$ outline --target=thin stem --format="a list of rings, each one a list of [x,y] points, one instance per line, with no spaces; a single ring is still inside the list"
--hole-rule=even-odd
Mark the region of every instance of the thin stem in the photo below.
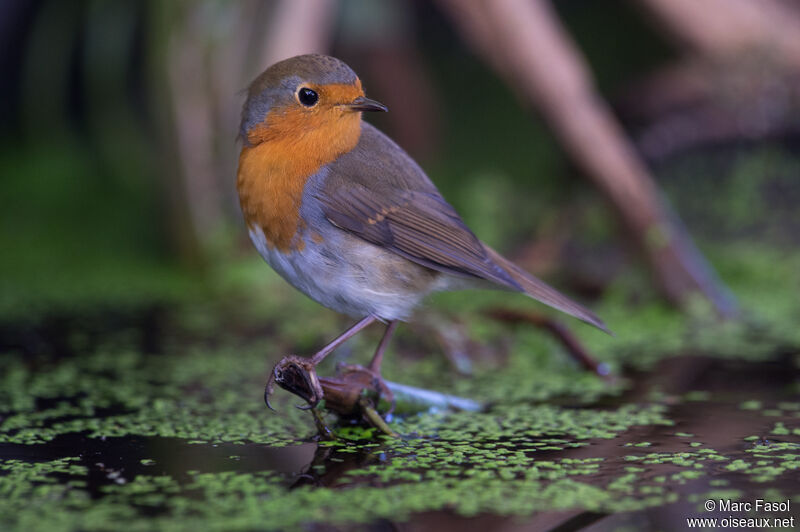
[[[614,380],[609,374],[609,368],[606,363],[597,361],[573,333],[562,323],[546,315],[532,311],[521,311],[503,308],[488,310],[487,314],[494,319],[510,323],[528,323],[543,329],[553,334],[571,356],[586,369],[607,380]]]
[[[374,426],[380,430],[385,434],[392,437],[400,437],[397,433],[393,431],[368,400],[362,397],[359,402],[363,416]]]

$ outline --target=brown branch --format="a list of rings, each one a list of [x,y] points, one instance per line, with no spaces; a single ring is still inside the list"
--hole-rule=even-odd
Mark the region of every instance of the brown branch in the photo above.
[[[800,70],[800,12],[785,4],[770,0],[702,0],[637,0],[655,17],[658,29],[664,29],[686,47],[707,57],[718,58],[733,57],[743,51],[765,50],[795,68]]]
[[[326,53],[331,43],[338,4],[337,0],[316,0],[312,5],[294,0],[281,0],[276,4],[273,14],[261,45],[254,76],[267,66],[286,58],[306,53]]]
[[[598,97],[583,59],[559,23],[548,3],[542,0],[499,0],[492,2],[459,2],[452,0],[441,0],[441,4],[463,33],[465,37],[520,94],[522,98],[536,106],[550,124],[566,150],[612,204],[648,262],[661,291],[674,304],[685,305],[693,293],[702,293],[720,313],[727,315],[734,312],[734,302],[665,205],[654,181],[634,150],[606,103]]]
[[[565,324],[544,314],[531,311],[524,311],[500,308],[496,308],[485,312],[490,318],[509,323],[525,323],[530,324],[550,332],[576,361],[584,368],[608,380],[613,380],[609,373],[608,365],[595,359]]]

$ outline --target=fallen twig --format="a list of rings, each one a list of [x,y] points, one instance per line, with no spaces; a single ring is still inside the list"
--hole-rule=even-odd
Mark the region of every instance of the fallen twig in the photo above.
[[[485,313],[493,319],[510,323],[528,323],[551,332],[573,358],[585,368],[608,380],[612,379],[608,365],[595,359],[566,325],[559,321],[546,315],[531,311],[496,308]]]
[[[316,425],[321,437],[328,439],[335,438],[335,434],[325,423],[320,411],[323,408],[345,418],[360,418],[388,436],[398,436],[383,419],[395,411],[407,414],[438,409],[447,409],[476,411],[482,408],[481,404],[472,400],[400,384],[384,381],[369,369],[359,366],[345,365],[337,368],[337,375],[330,377],[318,377],[313,366],[303,363],[299,357],[285,357],[273,371],[273,375],[267,385],[265,397],[269,395],[272,382],[303,399],[309,406],[302,405],[298,408],[311,410]],[[381,398],[392,405],[382,416],[378,409]],[[317,388],[322,390],[321,398]]]

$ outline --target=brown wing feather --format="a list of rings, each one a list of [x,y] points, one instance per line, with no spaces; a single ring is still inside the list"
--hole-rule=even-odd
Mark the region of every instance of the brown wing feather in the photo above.
[[[521,269],[480,242],[464,223],[453,208],[442,197],[424,173],[406,153],[379,131],[365,123],[360,141],[354,150],[342,156],[329,166],[326,181],[314,195],[321,205],[324,216],[333,224],[374,244],[386,248],[419,264],[446,273],[488,280],[510,289],[523,292],[533,298],[606,331],[606,325],[594,314]]]
[[[600,318],[591,311],[562,294],[539,279],[535,277],[484,244],[485,248],[493,260],[509,272],[512,276],[522,287],[525,294],[551,307],[566,313],[611,334],[611,332]]]
[[[334,224],[372,243],[389,249],[417,263],[436,270],[458,275],[485,279],[519,291],[523,290],[505,270],[493,262],[480,242],[463,223],[450,205],[439,196],[428,193],[403,190],[376,196],[376,192],[357,184],[332,190],[320,198],[325,216]]]

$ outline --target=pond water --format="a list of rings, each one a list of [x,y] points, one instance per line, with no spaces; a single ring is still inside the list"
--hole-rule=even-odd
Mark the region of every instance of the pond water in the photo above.
[[[311,525],[347,529],[457,530],[516,529],[555,530],[682,529],[691,517],[797,517],[800,506],[800,373],[797,350],[760,330],[718,330],[718,355],[693,333],[681,345],[649,346],[627,340],[595,340],[600,357],[610,360],[619,378],[611,383],[583,371],[560,352],[558,345],[535,331],[497,329],[487,334],[488,343],[503,352],[498,362],[479,366],[473,377],[458,376],[442,357],[414,357],[415,341],[406,334],[388,367],[389,376],[487,402],[482,412],[424,412],[395,420],[391,426],[404,437],[391,439],[359,426],[340,427],[336,442],[318,442],[309,415],[293,408],[286,394],[278,397],[279,414],[267,411],[261,399],[264,377],[277,352],[274,340],[228,333],[222,341],[189,342],[194,333],[164,309],[151,310],[102,322],[97,316],[5,326],[3,370],[0,380],[0,522],[4,529],[101,530],[123,526],[129,530],[170,529],[269,530]],[[724,512],[719,501],[756,501],[792,501],[787,512]],[[733,356],[720,338],[738,335]],[[708,499],[716,502],[715,511],[702,508]]]

